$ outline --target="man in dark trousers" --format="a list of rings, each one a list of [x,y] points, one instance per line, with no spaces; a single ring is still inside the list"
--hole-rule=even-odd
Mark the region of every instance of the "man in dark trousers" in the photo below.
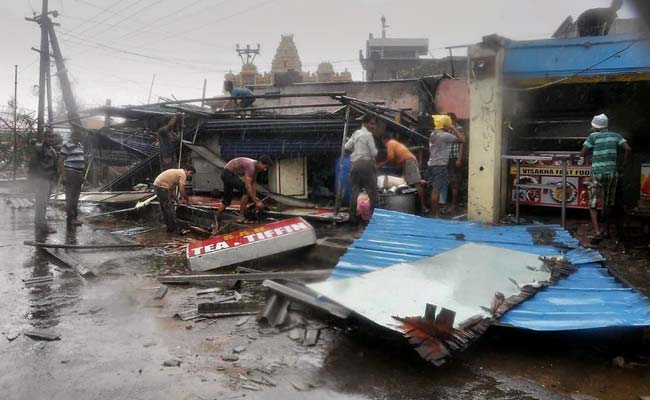
[[[57,141],[57,137],[52,131],[48,130],[43,142],[35,146],[35,150],[29,162],[28,169],[28,175],[35,194],[35,227],[38,232],[47,233],[54,233],[57,231],[47,226],[46,217],[47,204],[52,188],[55,184],[59,173],[58,162],[58,156],[54,148]]]
[[[66,200],[66,218],[68,226],[79,226],[82,224],[78,219],[78,204],[84,177],[85,162],[84,149],[81,140],[81,132],[77,129],[73,129],[69,140],[64,143],[60,151],[61,157],[59,158],[60,168],[62,172],[62,180],[65,184]]]
[[[257,160],[244,157],[239,157],[231,160],[225,165],[224,170],[221,176],[224,186],[222,199],[218,209],[212,229],[215,233],[219,228],[219,220],[226,208],[231,204],[234,189],[237,189],[243,195],[241,201],[239,215],[237,219],[237,223],[245,223],[245,214],[249,201],[253,201],[256,207],[262,208],[263,204],[256,195],[255,182],[257,173],[261,171],[265,171],[273,165],[272,159],[267,155],[263,155]]]
[[[598,200],[602,198],[603,215],[608,223],[612,209],[615,205],[617,182],[622,173],[631,153],[631,148],[625,139],[619,134],[608,129],[608,118],[604,113],[594,117],[591,123],[593,131],[584,142],[581,152],[581,156],[585,157],[591,153],[592,157],[591,162],[590,205],[590,216],[594,232],[592,244],[598,244],[604,236],[598,221]],[[625,152],[622,164],[618,162],[618,152],[619,148]]]
[[[166,125],[160,128],[157,132],[159,138],[160,158],[160,170],[164,171],[168,169],[176,167],[176,144],[175,146],[176,136],[171,132],[176,123],[179,115],[175,115],[170,118]]]
[[[607,35],[617,17],[617,11],[623,6],[623,0],[613,0],[609,8],[595,8],[584,11],[578,18],[576,22],[578,27],[578,36],[582,37],[587,36],[603,36]]]
[[[373,135],[381,136],[385,130],[385,123],[375,116],[371,115],[365,115],[362,120],[362,126],[359,130],[355,131],[345,144],[345,150],[351,153],[350,159],[351,163],[349,176],[350,182],[350,202],[349,206],[350,222],[354,224],[358,223],[357,212],[357,199],[362,189],[365,190],[369,197],[371,208],[371,213],[378,204],[377,176],[375,159],[378,153]]]
[[[187,179],[193,175],[196,171],[194,167],[188,166],[178,169],[169,169],[164,171],[158,175],[154,182],[154,190],[158,200],[159,204],[167,229],[167,233],[173,233],[184,234],[188,232],[179,228],[174,209],[172,203],[180,203],[176,195],[177,188],[182,201],[187,200],[187,196],[185,186]]]

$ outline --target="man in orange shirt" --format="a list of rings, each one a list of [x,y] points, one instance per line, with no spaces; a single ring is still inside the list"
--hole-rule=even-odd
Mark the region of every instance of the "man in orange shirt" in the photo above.
[[[420,208],[422,213],[426,213],[425,194],[417,160],[414,154],[404,145],[396,140],[391,138],[388,134],[381,138],[385,146],[387,155],[386,160],[378,164],[378,168],[382,167],[386,164],[391,164],[402,169],[402,174],[408,185],[414,185],[417,189],[420,200]]]

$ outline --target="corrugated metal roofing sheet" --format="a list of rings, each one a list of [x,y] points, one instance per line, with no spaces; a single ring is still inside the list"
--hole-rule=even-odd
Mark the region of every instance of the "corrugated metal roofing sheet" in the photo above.
[[[355,241],[337,265],[330,279],[355,276],[400,263],[417,260],[439,254],[469,242],[488,244],[493,246],[548,256],[564,253],[567,260],[579,267],[575,273],[551,287],[543,289],[532,298],[513,308],[500,319],[500,323],[519,328],[550,331],[586,329],[619,326],[650,326],[650,300],[632,289],[615,280],[601,263],[605,259],[596,251],[579,247],[579,242],[567,231],[556,225],[502,226],[488,226],[473,222],[436,220],[397,212],[377,209],[362,236]]]
[[[512,42],[506,51],[504,63],[504,74],[509,77],[530,78],[566,77],[579,73],[583,76],[606,75],[645,72],[650,71],[650,40],[642,35],[636,34],[624,34],[593,37],[588,37],[519,41]]]

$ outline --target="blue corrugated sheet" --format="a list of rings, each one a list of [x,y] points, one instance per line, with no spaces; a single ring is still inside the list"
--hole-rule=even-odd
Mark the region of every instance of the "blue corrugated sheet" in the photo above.
[[[534,296],[511,310],[500,319],[501,323],[521,328],[537,330],[571,330],[618,326],[650,326],[650,300],[615,280],[600,263],[605,259],[596,251],[580,247],[579,242],[558,225],[489,226],[474,222],[437,220],[392,211],[377,209],[361,237],[353,243],[337,265],[330,279],[351,277],[396,264],[433,256],[470,242],[481,243],[503,248],[548,256],[564,254],[566,259],[578,267],[577,272],[553,286],[543,289]]]
[[[504,64],[504,73],[507,77],[524,78],[554,78],[571,76],[580,73],[581,76],[589,76],[636,73],[650,71],[650,39],[637,34],[629,35],[612,35],[596,37],[586,37],[512,42],[506,50]]]

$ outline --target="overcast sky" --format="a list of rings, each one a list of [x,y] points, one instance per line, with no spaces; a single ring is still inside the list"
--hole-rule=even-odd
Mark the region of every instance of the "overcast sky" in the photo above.
[[[450,1],[416,0],[163,0],[49,0],[50,8],[59,12],[57,32],[78,101],[85,107],[100,105],[109,97],[116,104],[141,104],[146,102],[153,74],[156,74],[152,100],[161,96],[181,98],[200,97],[204,78],[208,81],[208,96],[220,95],[224,73],[230,70],[239,71],[242,63],[234,50],[235,44],[261,44],[262,52],[256,61],[259,71],[268,70],[282,34],[292,33],[305,70],[314,70],[319,62],[329,60],[337,70],[349,69],[356,81],[362,78],[358,54],[370,32],[379,37],[381,30],[380,17],[386,15],[389,37],[429,38],[431,52],[442,56],[442,47],[477,42],[485,35],[495,33],[514,39],[533,39],[549,37],[568,14],[576,17],[587,8],[608,6],[610,0],[458,0]],[[19,105],[34,109],[38,103],[33,91],[38,82],[38,55],[29,48],[39,46],[40,39],[38,25],[24,20],[35,11],[40,12],[41,0],[0,0],[0,50],[0,109],[13,97],[14,63],[19,65]],[[635,13],[627,4],[619,13],[619,17],[632,17]]]

